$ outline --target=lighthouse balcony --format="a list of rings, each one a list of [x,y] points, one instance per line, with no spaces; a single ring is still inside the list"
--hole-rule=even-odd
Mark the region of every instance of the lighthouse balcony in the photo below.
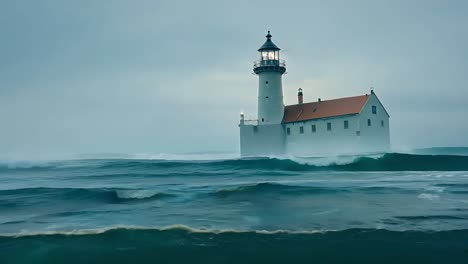
[[[272,71],[284,73],[286,70],[286,64],[284,60],[256,60],[258,61],[254,61],[253,70],[256,74],[267,71]]]
[[[252,125],[257,126],[259,124],[258,120],[244,120],[244,125]]]

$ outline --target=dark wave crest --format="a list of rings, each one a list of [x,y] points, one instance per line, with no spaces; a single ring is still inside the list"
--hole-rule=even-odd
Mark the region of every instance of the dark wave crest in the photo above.
[[[235,169],[254,169],[273,170],[296,171],[389,171],[464,171],[468,170],[468,156],[444,155],[420,155],[393,153],[389,153],[379,157],[357,157],[349,162],[332,162],[327,165],[322,165],[315,159],[302,158],[300,162],[288,159],[266,158],[230,160],[214,162],[210,164],[212,165],[232,168]]]
[[[422,216],[395,216],[395,218],[405,220],[419,221],[430,220],[467,220],[468,218],[468,216],[462,215],[458,216],[454,215],[426,215]]]
[[[421,155],[392,153],[388,153],[378,157],[356,157],[350,162],[340,162],[340,156],[337,160],[326,165],[322,165],[320,159],[311,158],[309,159],[305,158],[298,161],[289,159],[269,158],[258,158],[212,161],[153,161],[145,160],[124,162],[118,161],[104,165],[110,168],[117,166],[137,168],[141,166],[145,168],[180,168],[189,167],[192,169],[203,169],[210,168],[226,170],[247,170],[252,169],[257,170],[278,171],[325,171],[329,170],[336,171],[463,171],[468,170],[468,156],[446,155]]]
[[[293,186],[280,184],[276,183],[271,183],[265,182],[251,185],[246,185],[238,186],[230,188],[226,188],[215,191],[213,194],[220,197],[225,197],[237,195],[262,195],[270,193],[277,195],[286,193],[290,193],[295,195],[299,195],[305,192],[335,192],[339,190],[335,190],[317,187]]]
[[[194,176],[213,175],[220,172],[230,173],[253,170],[257,173],[274,173],[282,175],[281,172],[311,171],[468,171],[468,156],[452,155],[423,155],[392,153],[388,153],[380,156],[335,157],[324,163],[324,158],[298,158],[291,159],[269,158],[253,158],[207,161],[182,161],[160,160],[131,160],[127,159],[107,160],[81,160],[74,163],[70,161],[62,163],[58,162],[39,165],[23,166],[16,166],[0,164],[0,171],[25,170],[69,170],[86,168],[95,172],[101,172],[96,175],[115,175],[158,176],[169,176],[180,175],[189,176],[193,174]]]
[[[361,157],[352,163],[344,165],[333,165],[332,167],[336,168],[339,170],[364,171],[464,171],[468,170],[468,156],[442,155],[417,155],[393,153],[391,154],[386,154],[382,157],[377,159],[366,157]]]
[[[100,232],[85,232],[74,234],[66,233],[26,235],[17,237],[13,236],[0,236],[0,262],[5,263],[120,263],[449,263],[468,263],[468,248],[466,244],[468,237],[468,230],[460,230],[433,232],[406,231],[402,232],[377,229],[351,229],[340,231],[318,232],[299,232],[277,231],[266,232],[195,230],[185,227],[175,227],[162,229],[140,229],[118,228]]]
[[[160,199],[173,196],[172,194],[158,192],[146,190],[122,189],[92,188],[45,188],[40,187],[36,188],[28,188],[9,190],[0,190],[0,198],[5,201],[10,201],[8,202],[0,202],[0,207],[8,207],[21,206],[22,199],[27,199],[24,201],[32,201],[27,197],[35,197],[34,202],[47,201],[85,201],[107,203],[125,203],[149,200]]]
[[[245,196],[261,196],[270,194],[275,196],[280,195],[292,195],[297,196],[304,195],[329,194],[359,192],[365,192],[370,194],[393,193],[391,194],[400,193],[404,193],[415,192],[419,190],[406,189],[394,187],[386,187],[376,186],[355,188],[339,187],[334,186],[332,187],[306,186],[302,186],[265,182],[261,182],[261,183],[237,186],[235,187],[219,189],[212,193],[214,195],[220,197]]]

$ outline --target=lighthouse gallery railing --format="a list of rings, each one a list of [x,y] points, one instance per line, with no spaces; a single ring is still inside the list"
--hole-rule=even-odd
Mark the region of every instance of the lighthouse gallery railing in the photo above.
[[[256,60],[258,61],[254,61],[254,63],[253,67],[256,68],[264,66],[275,66],[286,67],[286,64],[284,60]]]

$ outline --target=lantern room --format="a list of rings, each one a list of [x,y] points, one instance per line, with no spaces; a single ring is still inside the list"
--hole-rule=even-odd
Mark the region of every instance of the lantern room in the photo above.
[[[280,48],[274,44],[271,39],[272,37],[269,30],[266,36],[267,40],[265,42],[258,50],[260,54],[260,59],[254,62],[254,72],[257,74],[261,72],[270,71],[274,71],[284,73],[285,71],[285,64],[284,60],[280,60],[280,53],[279,55]]]

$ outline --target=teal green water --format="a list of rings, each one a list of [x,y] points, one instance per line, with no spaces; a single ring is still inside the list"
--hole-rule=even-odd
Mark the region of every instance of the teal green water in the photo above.
[[[418,150],[419,154],[393,154],[320,158],[266,158],[244,159],[204,156],[202,161],[191,157],[149,159],[107,158],[52,161],[0,161],[0,263],[247,263],[468,263],[468,156],[458,147],[455,153],[450,149],[434,149]]]
[[[401,232],[382,230],[350,229],[342,231],[310,234],[275,233],[271,234],[248,232],[226,232],[222,233],[202,232],[193,232],[180,227],[167,230],[135,230],[117,229],[94,235],[48,235],[14,238],[0,238],[2,249],[0,256],[2,263],[164,263],[468,263],[468,231],[418,232],[413,231]]]

